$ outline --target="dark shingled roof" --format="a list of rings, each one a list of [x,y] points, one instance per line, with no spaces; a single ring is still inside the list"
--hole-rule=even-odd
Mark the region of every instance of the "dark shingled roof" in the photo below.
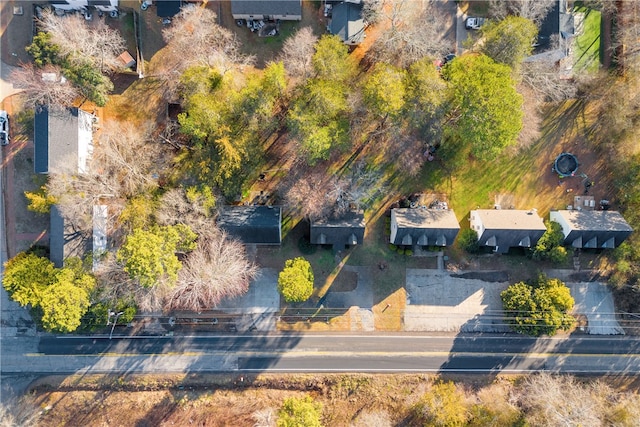
[[[550,212],[550,219],[559,223],[563,228],[563,233],[565,236],[565,244],[570,245],[576,248],[613,248],[617,247],[630,235],[633,230],[618,211],[594,211],[560,210]]]
[[[337,249],[344,249],[346,245],[352,246],[358,244],[362,244],[365,231],[365,223],[363,214],[352,213],[338,219],[330,219],[318,220],[311,223],[310,230],[310,242],[313,244],[333,245]]]
[[[362,17],[362,4],[356,4],[348,2],[342,2],[344,3],[334,4],[332,8],[332,15],[331,22],[329,26],[329,30],[331,34],[338,35],[346,44],[358,44],[363,41],[365,34],[365,28],[364,21]]]
[[[441,246],[446,246],[452,244],[456,237],[460,227],[454,212],[447,209],[430,209],[418,208],[416,209],[404,208],[392,209],[391,214],[391,228],[390,243],[398,245]]]
[[[253,244],[276,245],[281,243],[281,207],[277,206],[229,206],[222,209],[217,220],[218,226],[226,231],[232,236],[237,238],[246,244]]]
[[[50,228],[49,237],[50,259],[56,267],[63,267],[64,260],[70,257],[78,257],[82,258],[90,249],[92,239],[74,230],[72,226],[65,222],[57,206],[53,205],[50,211]]]
[[[155,0],[157,16],[163,18],[170,18],[174,16],[180,12],[181,4],[181,0]]]
[[[262,15],[279,15],[300,16],[302,12],[301,0],[278,0],[274,1],[270,0],[231,0],[231,7],[232,15],[253,15],[257,16]]]

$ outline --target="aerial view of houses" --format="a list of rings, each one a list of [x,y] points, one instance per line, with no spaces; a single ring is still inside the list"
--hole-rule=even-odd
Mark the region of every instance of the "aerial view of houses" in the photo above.
[[[639,149],[640,3],[608,0],[41,0],[0,1],[0,89],[2,320],[0,421],[7,425],[36,425],[431,426],[598,425],[637,426],[640,418],[640,340],[640,153]],[[568,374],[598,377],[578,380]]]

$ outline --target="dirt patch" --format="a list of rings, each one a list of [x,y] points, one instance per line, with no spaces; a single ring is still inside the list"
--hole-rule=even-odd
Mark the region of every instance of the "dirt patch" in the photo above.
[[[330,288],[331,292],[350,292],[355,290],[357,286],[358,278],[358,273],[342,270],[341,270],[334,280]]]

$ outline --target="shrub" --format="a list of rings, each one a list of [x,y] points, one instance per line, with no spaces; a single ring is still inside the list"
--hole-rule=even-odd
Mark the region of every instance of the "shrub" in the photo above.
[[[406,249],[404,253],[407,256],[411,256],[413,255],[413,251],[410,249]]]
[[[278,279],[278,290],[282,295],[286,302],[302,302],[308,300],[313,293],[314,275],[310,263],[302,257],[287,260],[284,268],[280,273]]]
[[[460,427],[465,425],[468,417],[462,393],[458,391],[454,383],[450,382],[436,383],[429,392],[424,394],[420,400],[413,408],[413,414],[419,425],[428,426],[437,426]]]
[[[306,255],[309,255],[315,253],[317,249],[317,245],[311,244],[311,243],[308,237],[302,236],[298,241],[298,248],[300,252]]]
[[[396,250],[396,252],[400,255],[404,255],[405,253],[405,249],[402,247],[398,247]]]
[[[472,229],[465,229],[460,232],[458,237],[458,241],[461,248],[467,252],[474,254],[479,252],[478,235],[476,231]]]
[[[294,397],[285,399],[281,408],[278,413],[279,417],[277,423],[277,427],[297,427],[301,426],[308,427],[322,427],[321,420],[322,404],[315,402],[309,395],[303,398],[296,398]]]
[[[390,242],[388,246],[390,250],[395,252],[397,250],[397,246],[393,244],[392,245]]]

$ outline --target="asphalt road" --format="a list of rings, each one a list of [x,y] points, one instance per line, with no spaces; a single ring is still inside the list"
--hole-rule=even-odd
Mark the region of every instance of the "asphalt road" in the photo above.
[[[332,335],[296,334],[262,335],[254,334],[180,337],[115,337],[111,340],[103,336],[89,337],[41,337],[38,353],[27,354],[17,368],[21,372],[59,373],[84,372],[264,372],[474,372],[483,373],[549,371],[554,372],[628,374],[640,373],[640,339],[631,338],[579,336],[564,338],[529,338],[516,335],[468,335],[446,336],[408,335]]]

